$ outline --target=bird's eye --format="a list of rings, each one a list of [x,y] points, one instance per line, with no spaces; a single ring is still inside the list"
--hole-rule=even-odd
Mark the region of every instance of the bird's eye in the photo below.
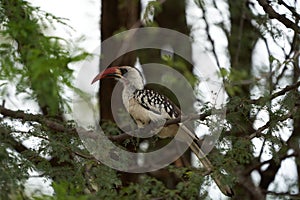
[[[126,74],[128,71],[126,68],[119,68],[121,72],[122,75]]]

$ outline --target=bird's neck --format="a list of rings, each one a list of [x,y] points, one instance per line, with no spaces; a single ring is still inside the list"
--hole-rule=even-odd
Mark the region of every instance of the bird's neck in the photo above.
[[[123,89],[122,93],[122,97],[124,105],[127,110],[129,109],[129,100],[134,97],[134,92],[137,90],[141,90],[145,87],[142,85],[137,85],[137,86],[132,84],[128,82],[123,82],[124,89]]]

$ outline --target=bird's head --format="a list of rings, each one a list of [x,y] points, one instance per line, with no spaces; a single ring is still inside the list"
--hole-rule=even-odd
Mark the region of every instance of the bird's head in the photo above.
[[[100,73],[93,79],[92,84],[97,81],[106,78],[114,78],[124,83],[128,83],[134,86],[138,89],[142,89],[144,85],[142,76],[141,74],[136,68],[128,66],[114,66],[116,67],[111,67],[106,69]]]

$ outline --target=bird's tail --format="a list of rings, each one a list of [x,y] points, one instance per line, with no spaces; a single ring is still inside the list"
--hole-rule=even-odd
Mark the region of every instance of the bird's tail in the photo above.
[[[204,152],[202,151],[200,146],[198,137],[194,134],[186,127],[183,125],[181,125],[177,134],[179,133],[181,135],[182,133],[185,138],[185,141],[191,143],[190,148],[197,157],[201,162],[206,169],[207,171],[212,172],[212,177],[215,182],[223,194],[227,196],[233,196],[233,191],[230,186],[225,183],[224,180],[224,175],[220,172],[215,170],[212,164],[209,159],[205,156]]]

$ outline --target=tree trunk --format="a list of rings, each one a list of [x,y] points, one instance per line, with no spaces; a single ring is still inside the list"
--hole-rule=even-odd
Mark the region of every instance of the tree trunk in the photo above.
[[[105,40],[112,36],[124,28],[128,30],[138,23],[140,18],[141,6],[138,0],[125,1],[127,0],[102,0],[101,13],[101,41]],[[108,122],[115,122],[114,118],[112,114],[111,103],[111,99],[112,93],[116,83],[116,81],[112,79],[104,79],[100,81],[99,97],[100,103],[99,109],[100,107],[101,124]],[[114,62],[109,66],[118,66],[125,65],[134,66],[136,59],[136,55],[134,52],[130,52],[113,61]],[[128,185],[132,182],[137,182],[138,178],[138,174],[119,172],[123,187],[124,186]],[[104,70],[107,66],[102,66],[100,58],[100,70]],[[129,145],[125,148],[133,149],[136,147]],[[121,94],[118,100],[121,103]],[[101,54],[101,58],[102,57],[106,56]],[[101,53],[103,52],[101,49]]]
[[[100,21],[101,29],[101,41],[105,40],[112,36],[124,28],[127,30],[133,27],[135,23],[139,22],[140,14],[140,9],[141,9],[139,1],[111,0],[103,0],[101,8],[101,23]],[[99,92],[100,102],[100,109],[101,123],[108,121],[114,121],[112,114],[111,107],[111,95],[114,88],[116,82],[112,79],[105,79],[100,81],[100,88]],[[136,60],[136,56],[134,52],[130,52],[118,58],[109,66],[128,65],[133,66]],[[100,71],[108,66],[101,66],[101,58],[100,61]],[[105,56],[104,54],[100,56]]]

